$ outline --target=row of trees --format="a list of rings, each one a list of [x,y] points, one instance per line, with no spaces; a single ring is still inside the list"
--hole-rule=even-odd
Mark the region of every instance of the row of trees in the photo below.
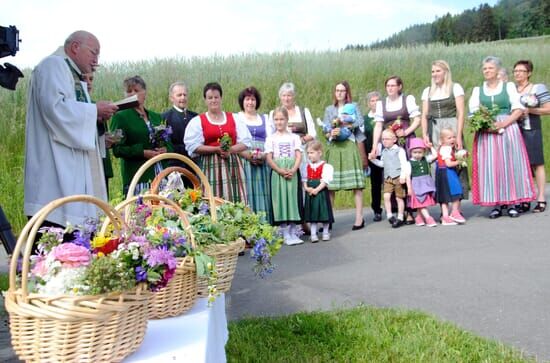
[[[370,45],[349,45],[344,49],[372,49],[394,47],[440,42],[448,45],[457,43],[487,41],[543,35],[550,34],[550,0],[501,0],[493,7],[487,4],[482,4],[475,8],[467,10],[457,15],[448,14],[437,18],[433,23],[414,25],[409,27],[384,40],[378,41]]]

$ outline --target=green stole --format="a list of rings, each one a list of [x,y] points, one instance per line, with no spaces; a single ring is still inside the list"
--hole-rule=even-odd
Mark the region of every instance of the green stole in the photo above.
[[[89,101],[87,98],[81,81],[84,81],[83,76],[76,71],[76,70],[71,64],[67,58],[65,58],[65,60],[70,69],[73,76],[75,88],[76,97],[77,101],[82,102],[88,103]]]

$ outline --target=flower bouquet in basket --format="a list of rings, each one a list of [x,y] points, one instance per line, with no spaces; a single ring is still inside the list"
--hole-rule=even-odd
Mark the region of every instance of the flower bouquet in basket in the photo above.
[[[473,113],[469,119],[469,124],[472,132],[494,132],[502,133],[505,131],[502,129],[496,129],[495,125],[496,119],[500,109],[498,105],[494,104],[491,109],[490,109],[482,105],[481,104],[479,109]]]

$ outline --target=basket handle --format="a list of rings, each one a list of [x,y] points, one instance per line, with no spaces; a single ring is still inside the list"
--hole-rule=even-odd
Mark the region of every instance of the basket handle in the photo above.
[[[173,172],[177,172],[184,175],[193,185],[193,189],[199,189],[201,185],[200,181],[195,174],[194,174],[187,169],[179,166],[173,166],[162,170],[154,179],[151,183],[151,193],[156,195],[159,191],[160,183],[162,180]]]
[[[196,248],[196,246],[190,223],[186,213],[180,208],[178,204],[171,200],[163,196],[155,194],[146,194],[139,196],[134,196],[130,198],[123,201],[113,208],[119,213],[125,208],[125,220],[128,221],[129,217],[128,210],[131,204],[136,202],[140,197],[144,200],[157,201],[161,201],[165,203],[171,207],[178,215],[184,228],[188,234],[192,248]],[[109,223],[109,219],[107,217],[101,228],[100,233],[104,234],[105,233]]]
[[[27,223],[22,230],[15,247],[10,264],[9,283],[9,291],[14,292],[16,289],[16,278],[18,261],[17,257],[21,254],[21,250],[24,248],[22,263],[22,274],[21,281],[22,297],[26,300],[28,295],[27,286],[30,263],[29,264],[34,239],[38,230],[46,218],[52,211],[61,206],[69,203],[78,202],[86,202],[94,204],[104,212],[107,218],[113,222],[115,229],[119,231],[124,223],[120,214],[104,201],[89,195],[75,195],[57,199],[47,204],[36,213]]]
[[[170,159],[175,159],[181,161],[192,169],[199,178],[206,197],[208,200],[210,207],[211,219],[215,222],[217,218],[215,210],[215,201],[213,196],[212,189],[207,177],[197,165],[189,158],[180,154],[174,153],[163,153],[148,160],[137,170],[130,184],[127,195],[127,199],[128,199],[134,196],[135,189],[141,177],[151,166],[160,161]]]

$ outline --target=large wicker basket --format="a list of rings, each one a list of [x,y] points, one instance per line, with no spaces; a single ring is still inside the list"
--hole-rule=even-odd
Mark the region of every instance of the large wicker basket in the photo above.
[[[148,305],[148,309],[149,319],[158,319],[180,315],[192,308],[196,300],[197,283],[196,270],[194,259],[188,256],[182,258],[178,258],[178,264],[175,274],[167,286],[153,293]],[[156,204],[152,206],[155,208],[169,208],[176,212],[181,220],[181,222],[187,233],[189,242],[194,249],[195,247],[194,238],[186,215],[176,203],[164,197],[157,195],[147,194],[140,197],[145,202],[161,202],[164,204]],[[136,201],[139,197],[132,197],[120,203],[114,208],[119,212],[127,208]],[[129,218],[129,212],[124,215]]]
[[[239,252],[243,251],[245,246],[244,240],[240,239],[227,244],[222,244],[210,245],[206,247],[204,252],[215,259],[216,263],[217,279],[216,287],[219,292],[225,292],[229,291],[236,267]],[[216,206],[222,204],[227,201],[220,198],[214,197],[211,186],[206,176],[198,166],[189,158],[179,154],[173,153],[165,153],[150,159],[138,169],[129,187],[128,196],[132,196],[140,178],[146,170],[152,166],[157,162],[168,159],[173,159],[180,160],[190,168],[195,174],[199,178],[204,195],[204,198],[210,206],[209,211],[213,221],[217,221]],[[198,277],[198,295],[202,297],[208,295],[208,278]],[[167,176],[169,172],[158,174],[151,184],[151,193],[156,194],[162,178]],[[193,182],[195,186],[196,181],[186,173],[182,174]],[[170,171],[179,171],[174,169]]]
[[[43,207],[27,224],[18,239],[10,267],[10,286],[5,298],[6,309],[9,314],[10,330],[13,348],[20,359],[35,362],[58,362],[62,361],[83,362],[119,362],[139,347],[145,334],[147,323],[147,305],[150,294],[140,287],[128,292],[89,296],[71,296],[67,295],[51,296],[29,293],[27,276],[29,275],[31,250],[35,236],[40,226],[51,211],[65,204],[73,202],[83,202],[92,203],[102,209],[119,232],[123,222],[119,214],[103,202],[93,197],[84,195],[77,195],[56,200]],[[24,247],[21,281],[16,280],[18,259]]]

